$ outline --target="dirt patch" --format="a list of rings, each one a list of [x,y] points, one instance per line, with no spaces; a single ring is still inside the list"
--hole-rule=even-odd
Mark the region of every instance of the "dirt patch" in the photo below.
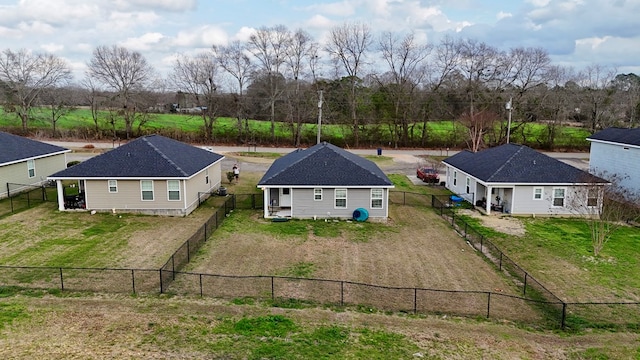
[[[487,227],[506,234],[517,236],[524,236],[526,232],[524,224],[517,218],[509,216],[491,215],[489,216],[480,214],[478,211],[463,209],[459,213],[479,219],[480,219],[483,225]]]

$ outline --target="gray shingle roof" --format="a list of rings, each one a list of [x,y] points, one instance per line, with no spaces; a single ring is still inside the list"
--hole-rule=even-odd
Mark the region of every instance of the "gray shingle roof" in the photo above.
[[[70,150],[57,146],[11,134],[4,132],[0,132],[0,165],[12,163],[29,159],[37,158],[62,153],[71,151]]]
[[[288,154],[276,160],[258,183],[258,186],[270,185],[327,186],[394,186],[388,178],[375,163],[333,145],[325,142],[303,150],[299,149]]]
[[[594,182],[607,182],[600,178],[534,150],[524,145],[506,144],[474,153],[465,150],[442,161],[462,171],[471,175],[484,182],[499,183],[554,184],[564,184]]]
[[[608,128],[594,134],[588,137],[587,140],[597,140],[630,145],[640,146],[640,128],[626,129],[628,128],[619,128],[611,127],[613,128]]]
[[[180,178],[187,178],[197,173],[213,163],[221,160],[224,156],[158,135],[151,135],[142,137],[121,146],[52,175],[51,178]]]

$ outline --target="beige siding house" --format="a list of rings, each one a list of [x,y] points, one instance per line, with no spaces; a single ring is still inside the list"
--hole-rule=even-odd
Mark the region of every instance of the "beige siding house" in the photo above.
[[[258,187],[264,192],[264,218],[340,218],[362,220],[371,219],[386,219],[388,215],[388,196],[393,184],[375,163],[328,143],[321,143],[304,150],[299,149],[276,160],[258,183]]]
[[[5,198],[12,194],[29,189],[33,186],[38,186],[44,183],[49,175],[66,168],[66,153],[71,151],[61,147],[33,140],[4,132],[0,132],[0,198]]]
[[[219,188],[221,181],[221,162],[224,156],[158,135],[152,135],[140,138],[84,162],[52,175],[50,179],[57,181],[59,210],[82,208],[87,210],[131,212],[159,215],[184,216],[192,212],[199,205],[199,200]],[[79,188],[79,196],[66,196],[62,181],[76,181]]]

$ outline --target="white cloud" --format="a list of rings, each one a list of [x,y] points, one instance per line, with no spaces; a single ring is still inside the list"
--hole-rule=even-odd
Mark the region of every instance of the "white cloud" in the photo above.
[[[228,36],[224,30],[216,26],[207,25],[182,31],[179,32],[172,41],[172,45],[183,48],[195,48],[193,47],[207,48],[213,45],[225,45],[228,41]]]
[[[513,17],[513,14],[501,11],[496,15],[496,17],[499,21],[500,20],[507,18]]]
[[[159,45],[161,41],[166,37],[160,33],[155,32],[153,33],[146,33],[139,37],[133,38],[129,38],[119,44],[131,50],[139,51],[140,52],[149,51],[153,49]]]
[[[41,48],[47,52],[54,53],[62,51],[65,48],[64,45],[60,44],[52,43],[47,43],[49,44],[45,44],[41,45]]]
[[[356,11],[356,5],[353,1],[345,0],[341,2],[323,3],[311,5],[307,7],[307,10],[325,15],[334,16],[348,17],[354,15]]]

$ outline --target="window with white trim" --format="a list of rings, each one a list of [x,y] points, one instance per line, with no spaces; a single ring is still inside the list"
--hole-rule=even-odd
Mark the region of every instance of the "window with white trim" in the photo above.
[[[141,196],[143,201],[153,201],[154,199],[154,187],[153,180],[142,180],[140,181],[141,189]]]
[[[457,171],[454,171],[453,174],[453,186],[457,186]]]
[[[117,193],[118,191],[117,184],[117,180],[108,180],[108,187],[109,193]]]
[[[31,160],[27,160],[28,177],[31,178],[35,177],[35,162],[32,158]]]
[[[315,188],[314,191],[314,201],[322,201],[323,193],[322,188]]]
[[[597,207],[600,193],[600,189],[596,188],[589,188],[587,192],[587,206],[590,207]]]
[[[347,208],[347,189],[335,189],[334,194],[335,201],[334,202],[335,208],[340,209]]]
[[[466,177],[466,193],[469,194],[471,193],[470,188],[470,178],[468,177]]]
[[[555,207],[564,207],[565,200],[566,190],[565,188],[555,188],[553,189],[553,193],[552,206]]]
[[[208,167],[205,171],[205,184],[209,184],[209,170]]]
[[[384,192],[383,189],[371,189],[371,208],[374,209],[382,209],[383,207],[383,196]]]
[[[533,200],[542,200],[543,198],[543,188],[541,187],[534,187],[533,190]]]
[[[178,180],[167,180],[168,200],[171,201],[179,201],[181,197],[180,194],[180,181]]]

